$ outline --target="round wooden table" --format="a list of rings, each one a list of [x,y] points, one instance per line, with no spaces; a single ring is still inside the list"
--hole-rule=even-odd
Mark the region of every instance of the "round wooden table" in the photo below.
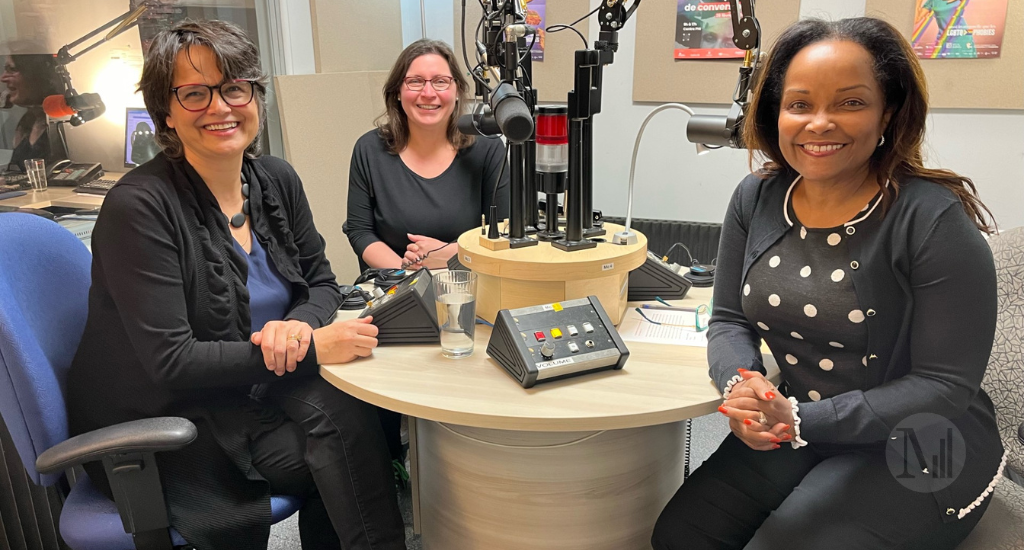
[[[714,412],[722,400],[708,376],[705,347],[626,342],[631,354],[624,368],[553,381],[525,390],[485,353],[491,328],[477,325],[473,356],[455,360],[442,357],[439,344],[379,347],[370,358],[347,364],[321,366],[321,375],[343,391],[378,406],[411,416],[414,509],[425,550],[494,550],[647,550],[654,523],[662,508],[683,481],[685,419]],[[680,305],[707,303],[711,290],[693,288]]]

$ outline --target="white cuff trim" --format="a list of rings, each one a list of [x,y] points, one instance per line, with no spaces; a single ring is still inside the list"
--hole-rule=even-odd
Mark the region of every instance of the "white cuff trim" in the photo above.
[[[807,445],[808,443],[800,437],[800,428],[801,420],[799,416],[799,406],[795,397],[789,397],[788,399],[792,406],[794,439],[790,443],[793,449],[796,449]]]
[[[726,386],[722,392],[722,397],[726,400],[730,398],[731,391],[736,384],[742,380],[742,377],[738,375],[734,375],[728,382]]]
[[[1005,450],[996,473],[992,480],[978,498],[965,508],[959,510],[958,519],[962,519],[969,513],[978,506],[993,492],[995,487],[1003,477],[1003,472],[1006,462],[1007,454]]]

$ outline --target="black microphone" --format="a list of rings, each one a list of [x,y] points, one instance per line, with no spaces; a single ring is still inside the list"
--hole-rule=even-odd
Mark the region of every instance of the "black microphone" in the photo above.
[[[457,128],[463,134],[470,135],[495,136],[501,134],[501,130],[497,124],[489,106],[485,104],[481,104],[473,113],[462,115],[457,119]]]
[[[497,125],[501,132],[510,142],[517,143],[525,142],[532,137],[534,130],[534,119],[527,104],[514,85],[508,82],[504,82],[495,89],[490,98],[490,107]]]
[[[693,115],[686,124],[686,135],[688,142],[714,146],[736,148],[744,148],[741,131],[745,114],[745,106],[735,101],[727,115]]]

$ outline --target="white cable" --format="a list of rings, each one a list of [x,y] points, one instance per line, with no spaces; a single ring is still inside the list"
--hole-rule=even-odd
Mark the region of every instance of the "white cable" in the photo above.
[[[638,133],[635,143],[632,155],[629,179],[627,211],[624,234],[628,234],[631,224],[631,215],[633,199],[634,179],[636,160],[641,140],[646,127],[652,118],[659,112],[669,109],[676,109],[684,111],[692,117],[696,114],[691,108],[683,104],[675,103],[667,103],[656,108],[649,113],[643,122]]]

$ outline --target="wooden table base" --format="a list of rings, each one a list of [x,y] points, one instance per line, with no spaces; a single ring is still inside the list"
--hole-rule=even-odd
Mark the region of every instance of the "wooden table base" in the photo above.
[[[662,509],[683,481],[684,422],[617,430],[577,432],[525,432],[465,427],[418,419],[416,423],[416,466],[420,521],[425,550],[649,550],[653,526]]]

